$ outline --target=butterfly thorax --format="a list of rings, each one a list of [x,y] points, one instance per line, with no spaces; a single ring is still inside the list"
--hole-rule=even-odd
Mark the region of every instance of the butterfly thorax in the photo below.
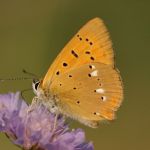
[[[35,98],[38,104],[39,103],[43,105],[47,108],[48,108],[49,111],[53,113],[59,113],[60,111],[57,105],[57,103],[58,99],[47,90],[47,88],[43,88],[42,85],[42,79],[41,81],[37,81],[35,84],[33,81],[32,85],[35,95],[36,95]]]

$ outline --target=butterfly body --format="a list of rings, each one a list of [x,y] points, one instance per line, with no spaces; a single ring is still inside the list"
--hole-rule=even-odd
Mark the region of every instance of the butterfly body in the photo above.
[[[51,111],[55,113],[61,113],[86,125],[93,128],[97,127],[100,121],[105,120],[113,120],[115,117],[114,113],[118,108],[122,101],[123,93],[122,84],[119,72],[117,70],[114,65],[114,56],[111,44],[107,30],[103,23],[101,19],[95,18],[87,23],[71,40],[61,52],[51,66],[44,78],[40,83],[37,89],[37,96],[41,103],[42,103]]]

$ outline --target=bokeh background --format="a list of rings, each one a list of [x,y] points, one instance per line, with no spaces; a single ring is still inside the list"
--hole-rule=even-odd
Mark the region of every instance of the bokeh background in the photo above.
[[[16,0],[0,0],[0,78],[15,77],[25,76],[22,72],[23,68],[38,75],[38,76],[43,77],[51,63],[59,52],[82,25],[92,18],[97,16],[103,19],[109,30],[115,51],[117,64],[122,76],[124,84],[124,91],[125,95],[123,104],[117,113],[117,120],[109,123],[103,124],[97,129],[92,129],[84,126],[73,121],[71,125],[73,127],[79,127],[84,128],[87,138],[93,142],[96,150],[146,150],[150,149],[150,98],[149,94],[150,86],[150,34],[150,0],[41,0],[24,1]],[[15,92],[15,91],[27,89],[31,87],[31,80],[27,81],[12,81],[0,83],[0,93],[5,93],[11,91]],[[2,134],[0,134],[0,149],[7,150],[20,150],[15,146]],[[32,91],[24,93],[24,97],[30,102],[33,95]]]

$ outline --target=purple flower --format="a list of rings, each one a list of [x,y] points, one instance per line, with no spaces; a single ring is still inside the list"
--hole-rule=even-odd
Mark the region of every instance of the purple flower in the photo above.
[[[0,131],[4,133],[10,138],[13,143],[19,146],[23,149],[28,150],[83,150],[94,150],[93,145],[90,141],[90,143],[85,142],[85,136],[84,132],[80,129],[78,129],[70,131],[68,126],[65,122],[64,118],[60,116],[58,117],[55,130],[52,129],[54,129],[54,125],[55,115],[51,114],[44,106],[38,105],[30,112],[28,112],[28,110],[29,106],[21,99],[20,98],[20,94],[18,91],[16,94],[12,93],[0,95]]]

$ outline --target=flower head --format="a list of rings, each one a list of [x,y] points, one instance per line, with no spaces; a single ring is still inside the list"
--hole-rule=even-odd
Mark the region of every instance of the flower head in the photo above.
[[[58,117],[55,130],[54,130],[55,115],[49,112],[44,106],[38,105],[29,113],[28,110],[29,106],[21,99],[20,100],[20,95],[18,91],[16,94],[12,93],[0,95],[0,132],[2,132],[6,134],[12,141],[15,144],[26,150],[81,150],[93,150],[93,146],[91,142],[89,143],[85,142],[85,137],[84,132],[80,129],[78,129],[70,131],[68,126],[65,122],[64,118],[61,116]]]

